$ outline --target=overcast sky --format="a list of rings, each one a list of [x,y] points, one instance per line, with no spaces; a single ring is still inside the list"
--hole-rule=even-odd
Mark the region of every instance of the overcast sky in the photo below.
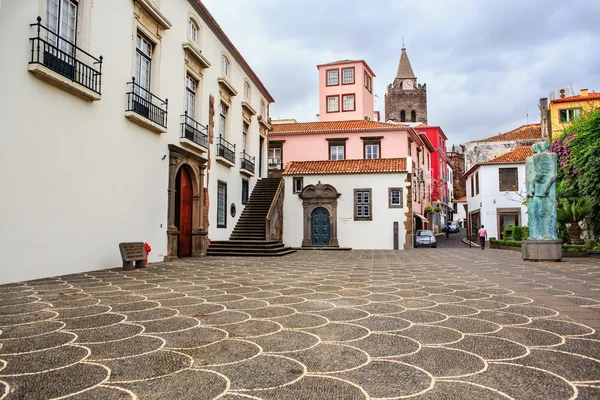
[[[490,136],[513,129],[527,122],[529,112],[529,123],[539,122],[538,98],[549,97],[550,91],[572,87],[577,94],[582,87],[600,92],[600,0],[421,0],[202,0],[275,98],[271,111],[271,118],[295,118],[300,122],[316,120],[318,109],[318,76],[316,65],[342,59],[364,59],[375,73],[376,109],[384,113],[384,96],[387,85],[394,80],[404,36],[408,55],[419,83],[427,83],[428,109],[428,124],[441,126],[449,139],[448,146]]]

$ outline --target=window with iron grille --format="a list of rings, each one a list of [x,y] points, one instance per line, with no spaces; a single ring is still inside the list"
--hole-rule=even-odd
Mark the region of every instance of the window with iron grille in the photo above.
[[[220,116],[219,131],[219,135],[224,138],[226,138],[226,128],[228,107],[224,104],[220,102]]]
[[[196,118],[195,113],[195,97],[197,85],[197,81],[188,75],[186,79],[186,107],[187,115],[192,118]]]
[[[217,228],[226,228],[227,224],[227,183],[222,181],[218,181],[217,204]]]
[[[74,54],[74,47],[69,43],[76,44],[78,7],[78,2],[73,0],[47,0],[47,29],[56,35],[48,35],[48,42],[68,54]]]
[[[354,220],[365,220],[372,221],[372,204],[371,197],[372,189],[354,189]]]
[[[248,203],[249,193],[249,181],[246,179],[242,179],[242,204],[244,205]]]
[[[499,191],[518,191],[518,168],[499,168]]]
[[[389,188],[388,191],[388,204],[389,208],[402,208],[403,206],[403,188]]]
[[[153,49],[153,44],[139,33],[138,32],[136,43],[136,60],[135,81],[137,85],[149,92],[150,90],[151,69],[151,65]],[[148,92],[142,91],[140,93],[139,88],[137,94],[143,97],[149,96]],[[134,92],[137,90],[134,87]]]

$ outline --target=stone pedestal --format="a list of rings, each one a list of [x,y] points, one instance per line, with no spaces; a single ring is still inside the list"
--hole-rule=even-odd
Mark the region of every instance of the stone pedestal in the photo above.
[[[562,242],[558,240],[524,240],[522,243],[522,260],[539,261],[562,261]]]

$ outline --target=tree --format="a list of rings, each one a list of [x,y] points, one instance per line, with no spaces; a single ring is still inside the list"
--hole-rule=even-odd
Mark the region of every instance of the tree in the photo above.
[[[581,229],[579,222],[583,221],[591,212],[593,208],[593,202],[588,198],[579,198],[575,200],[570,200],[563,198],[560,202],[557,212],[558,222],[562,224],[571,224],[568,228],[570,239],[572,244],[581,244]]]

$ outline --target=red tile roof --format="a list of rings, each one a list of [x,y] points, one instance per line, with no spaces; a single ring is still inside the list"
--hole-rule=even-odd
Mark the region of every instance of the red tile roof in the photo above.
[[[238,60],[244,70],[249,74],[251,79],[256,83],[259,88],[265,95],[269,103],[273,103],[275,101],[264,85],[255,73],[241,54],[236,48],[219,25],[215,19],[202,2],[201,0],[194,0],[194,1],[205,15],[208,20],[210,26],[216,35],[221,37],[229,49]]]
[[[600,93],[588,93],[588,95],[586,96],[579,95],[562,98],[559,98],[551,100],[551,103],[577,102],[582,102],[589,101],[600,100]]]
[[[413,128],[405,126],[372,121],[358,120],[351,121],[310,122],[305,123],[273,124],[273,130],[270,135],[271,136],[302,135],[300,134],[339,133],[368,132],[381,131],[405,131]]]
[[[532,146],[519,146],[511,151],[504,154],[488,161],[482,162],[475,165],[468,171],[463,176],[467,176],[480,166],[485,165],[510,164],[520,164],[525,163],[527,158],[533,155]]]
[[[349,160],[327,161],[310,161],[302,162],[292,161],[288,163],[283,175],[303,175],[358,174],[395,173],[407,172],[406,158],[395,158],[391,159],[371,159]]]
[[[485,139],[476,141],[477,142],[493,142],[506,141],[527,140],[531,140],[542,139],[541,126],[540,124],[530,124],[528,125],[524,125],[508,132]]]

